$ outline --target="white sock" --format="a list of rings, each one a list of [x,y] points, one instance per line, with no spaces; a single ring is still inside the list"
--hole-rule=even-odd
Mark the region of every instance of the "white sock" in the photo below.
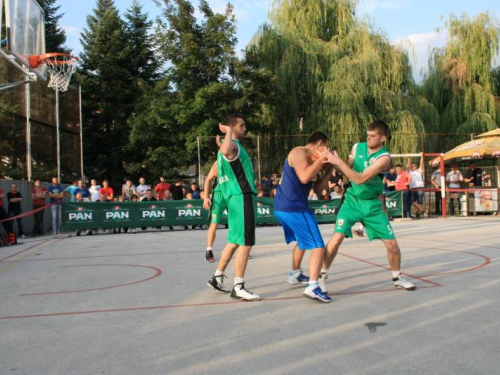
[[[207,251],[213,250],[212,247],[207,247]]]
[[[234,281],[234,285],[240,284],[244,283],[244,278],[239,278],[235,277]]]
[[[300,268],[296,270],[292,270],[290,273],[290,275],[296,276],[300,274],[303,271]]]
[[[308,284],[307,288],[313,289],[313,290],[317,287],[319,286],[319,282],[316,280],[310,280]]]
[[[324,269],[322,268],[320,273],[327,274],[328,274],[328,270],[326,269]]]
[[[399,270],[397,271],[392,271],[392,276],[393,278],[397,278],[401,273]]]
[[[216,276],[224,275],[224,271],[219,270],[217,269],[215,273],[215,277]]]

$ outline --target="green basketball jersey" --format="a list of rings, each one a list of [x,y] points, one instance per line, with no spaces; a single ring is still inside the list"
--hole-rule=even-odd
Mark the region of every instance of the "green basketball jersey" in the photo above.
[[[231,196],[243,194],[257,194],[254,182],[254,176],[253,169],[249,155],[242,146],[239,141],[232,139],[238,148],[236,157],[230,161],[219,151],[217,156],[218,170],[218,180],[217,189],[221,192],[225,199],[229,199]]]
[[[381,195],[384,191],[383,174],[379,174],[363,184],[358,185],[353,182],[351,182],[352,187],[348,189],[347,193],[361,199],[374,199]],[[369,155],[369,150],[366,142],[357,143],[354,159],[353,170],[358,173],[362,173],[378,159],[383,156],[390,156],[389,152],[384,146],[379,150]]]

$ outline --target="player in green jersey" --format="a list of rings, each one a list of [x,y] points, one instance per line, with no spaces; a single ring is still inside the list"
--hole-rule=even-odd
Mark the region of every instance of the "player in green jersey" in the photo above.
[[[370,240],[381,239],[386,246],[394,285],[405,290],[414,290],[415,286],[401,276],[400,268],[401,262],[401,253],[391,225],[379,199],[384,190],[383,173],[389,169],[392,162],[390,154],[384,145],[389,133],[389,127],[384,121],[375,121],[367,127],[367,142],[356,143],[353,147],[347,164],[334,153],[324,152],[323,155],[328,162],[338,167],[344,175],[350,179],[352,186],[347,192],[344,202],[337,217],[334,233],[325,250],[324,266],[320,275],[320,285],[323,291],[327,292],[326,284],[327,272],[337,253],[339,248],[345,237],[352,237],[352,227],[358,220],[362,223]]]
[[[235,273],[234,286],[230,295],[232,298],[253,301],[260,299],[260,296],[251,292],[245,288],[244,275],[250,251],[255,242],[256,210],[256,196],[257,192],[254,183],[254,175],[250,157],[239,141],[245,137],[247,127],[241,114],[232,114],[227,117],[224,123],[219,126],[221,131],[225,136],[225,141],[221,144],[217,159],[218,188],[227,202],[228,212],[228,243],[222,251],[220,260],[216,271],[212,278],[208,281],[207,285],[220,293],[226,293],[230,292],[224,285],[225,270],[237,249],[238,251],[235,262]]]

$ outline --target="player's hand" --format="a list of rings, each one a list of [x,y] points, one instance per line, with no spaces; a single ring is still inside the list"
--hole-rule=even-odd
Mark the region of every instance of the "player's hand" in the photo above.
[[[203,207],[204,209],[208,211],[208,209],[209,211],[212,204],[210,198],[204,198]]]
[[[342,160],[341,160],[335,150],[333,153],[325,151],[321,153],[321,156],[325,159],[325,163],[329,163],[334,165],[338,165]]]
[[[221,123],[219,123],[219,128],[220,130],[223,134],[227,134],[230,130],[231,127],[223,124]]]

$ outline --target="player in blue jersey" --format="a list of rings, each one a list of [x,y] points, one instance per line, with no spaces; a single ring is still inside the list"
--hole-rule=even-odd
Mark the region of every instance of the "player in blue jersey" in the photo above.
[[[278,187],[276,196],[274,200],[274,210],[275,216],[283,228],[287,244],[296,241],[293,257],[293,268],[290,274],[288,282],[292,284],[307,283],[307,287],[303,293],[304,296],[318,301],[328,303],[332,301],[328,294],[324,293],[319,286],[318,279],[324,256],[324,243],[316,221],[308,206],[308,196],[312,186],[312,182],[323,167],[325,160],[320,154],[327,149],[328,136],[321,132],[316,132],[311,135],[306,146],[293,148],[284,163],[282,178]],[[303,275],[299,265],[305,250],[310,251],[309,278]]]

